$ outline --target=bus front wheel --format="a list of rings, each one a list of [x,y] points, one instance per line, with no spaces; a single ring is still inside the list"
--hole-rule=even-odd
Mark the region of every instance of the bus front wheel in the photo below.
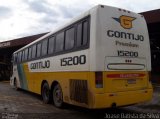
[[[63,105],[63,97],[62,90],[59,84],[57,84],[53,89],[53,94],[52,92],[53,96],[53,102],[56,107],[61,108]]]
[[[48,104],[50,101],[50,93],[49,86],[47,82],[45,82],[42,87],[42,98],[44,103]]]
[[[17,81],[18,80],[14,79],[14,86],[15,90],[18,90]]]

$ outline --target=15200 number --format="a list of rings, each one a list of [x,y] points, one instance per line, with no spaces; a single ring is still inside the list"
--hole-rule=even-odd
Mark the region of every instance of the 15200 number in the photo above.
[[[86,63],[86,56],[85,55],[81,55],[79,56],[69,57],[60,59],[61,65],[61,66],[65,66],[78,65],[80,64],[81,65]]]
[[[118,56],[125,56],[128,57],[126,56],[131,57],[138,57],[138,52],[129,51],[125,51],[119,50],[116,52],[118,52]]]

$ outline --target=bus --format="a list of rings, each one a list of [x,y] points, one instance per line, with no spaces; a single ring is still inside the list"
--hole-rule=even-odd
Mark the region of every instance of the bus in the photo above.
[[[59,28],[54,31],[47,34],[27,45],[21,48],[13,53],[13,73],[10,80],[10,85],[16,88],[19,88],[41,95],[44,103],[48,103],[52,102],[57,107],[61,107],[66,103],[87,108],[94,109],[106,108],[124,106],[145,102],[151,100],[153,91],[150,79],[151,63],[150,46],[146,22],[143,16],[123,9],[102,5],[98,5],[85,12],[68,23]]]

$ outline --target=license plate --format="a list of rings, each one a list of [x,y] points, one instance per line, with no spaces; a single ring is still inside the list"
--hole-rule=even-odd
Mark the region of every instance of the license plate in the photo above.
[[[136,84],[136,79],[129,79],[127,80],[128,84]]]

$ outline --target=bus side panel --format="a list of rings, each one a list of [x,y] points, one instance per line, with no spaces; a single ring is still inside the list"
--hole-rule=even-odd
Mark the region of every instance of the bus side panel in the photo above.
[[[19,64],[18,63],[17,68],[19,79],[20,85],[22,89],[28,90],[28,83],[27,83],[25,71],[24,66],[23,64]]]
[[[26,71],[28,86],[28,90],[35,93],[40,94],[41,94],[41,84],[43,80],[46,80],[50,86],[51,88],[52,83],[55,81],[57,81],[60,85],[62,89],[63,94],[63,98],[64,102],[75,105],[90,108],[88,107],[92,107],[94,103],[94,94],[92,88],[92,84],[89,84],[92,82],[93,84],[91,77],[89,76],[94,76],[94,74],[95,73],[86,71],[84,72],[73,72],[75,71],[67,72],[53,72],[29,73]]]
[[[41,94],[41,85],[42,81],[46,78],[43,78],[46,76],[42,73],[33,73],[29,71],[29,68],[28,63],[25,63],[24,66],[24,68],[26,79],[28,83],[27,82],[28,87],[28,90],[31,92],[38,93],[36,94]]]
[[[95,103],[95,94],[93,88],[94,86],[95,88],[94,76],[95,78],[95,73],[86,71],[84,72],[76,72],[72,71],[68,72],[46,72],[40,73],[38,72],[34,73],[30,73],[28,69],[28,65],[24,63],[23,67],[21,64],[21,68],[19,67],[18,71],[20,75],[19,78],[23,77],[22,81],[20,78],[21,86],[21,88],[38,94],[41,94],[41,85],[43,80],[45,80],[49,83],[50,87],[54,81],[57,81],[60,85],[62,89],[63,94],[63,98],[64,102],[75,105],[90,108],[92,108]],[[25,82],[26,87],[28,87],[29,88],[25,88],[23,84],[21,84]]]

